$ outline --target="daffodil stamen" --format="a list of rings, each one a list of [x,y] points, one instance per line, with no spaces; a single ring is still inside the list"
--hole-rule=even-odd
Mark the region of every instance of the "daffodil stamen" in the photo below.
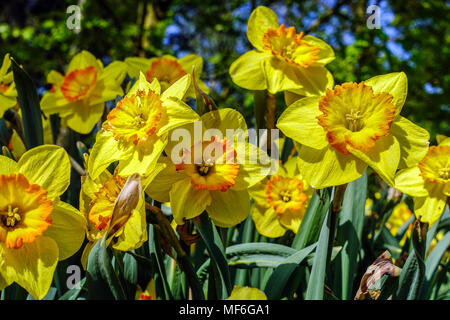
[[[62,93],[65,98],[70,101],[76,101],[87,97],[94,88],[97,82],[97,70],[94,66],[90,66],[82,69],[73,70],[65,76],[63,81],[60,87]]]
[[[2,214],[2,218],[1,220],[4,226],[12,228],[16,226],[21,220],[21,216],[19,213],[19,208],[17,207],[12,208],[12,206],[8,204],[8,208],[6,214]]]

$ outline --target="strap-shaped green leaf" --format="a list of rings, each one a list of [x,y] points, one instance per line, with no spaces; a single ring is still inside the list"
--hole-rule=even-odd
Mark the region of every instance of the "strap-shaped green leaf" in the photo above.
[[[125,292],[118,277],[115,272],[111,262],[111,256],[109,253],[104,241],[99,240],[94,246],[89,255],[88,260],[86,277],[88,286],[88,294],[89,298],[94,300],[103,299],[109,299],[122,300],[126,299]]]
[[[11,58],[13,74],[18,96],[18,100],[22,113],[22,120],[23,124],[26,148],[29,149],[43,144],[43,130],[39,100],[38,94],[35,86],[32,80],[25,70],[19,66],[15,60]]]

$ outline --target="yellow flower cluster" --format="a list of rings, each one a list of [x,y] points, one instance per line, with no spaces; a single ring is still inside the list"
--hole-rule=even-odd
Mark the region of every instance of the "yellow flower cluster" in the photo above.
[[[82,134],[96,133],[95,143],[85,156],[79,210],[59,199],[69,186],[71,166],[67,153],[60,147],[49,144],[18,153],[19,162],[0,155],[0,290],[15,282],[26,289],[35,299],[42,299],[49,289],[57,263],[79,251],[86,236],[88,240],[81,260],[86,267],[90,251],[98,240],[104,240],[116,250],[127,251],[139,248],[147,240],[146,197],[165,203],[169,202],[174,220],[178,226],[206,212],[218,227],[232,227],[244,221],[250,212],[258,231],[268,237],[281,237],[288,229],[296,234],[315,189],[343,185],[357,179],[370,167],[390,186],[414,197],[414,212],[423,222],[434,223],[442,214],[450,192],[450,138],[440,137],[439,145],[429,147],[429,132],[400,115],[407,96],[407,76],[402,72],[376,76],[358,83],[350,82],[335,85],[326,65],[334,60],[334,50],[322,40],[279,24],[276,14],[270,8],[259,6],[249,17],[247,32],[248,39],[255,49],[244,54],[230,66],[230,75],[235,84],[248,90],[267,90],[271,95],[281,92],[294,97],[275,125],[295,143],[296,155],[280,165],[277,172],[271,172],[269,156],[249,141],[246,121],[237,110],[224,108],[199,115],[185,102],[188,97],[196,98],[194,81],[203,92],[210,92],[200,77],[203,66],[202,58],[192,54],[180,59],[170,56],[151,58],[132,57],[103,66],[102,62],[86,50],[71,59],[65,74],[52,70],[46,78],[53,88],[41,98],[41,108],[45,115],[58,114],[62,121],[61,125]],[[0,70],[0,113],[15,105],[16,94],[7,54]],[[400,206],[389,222],[394,231],[413,213]],[[266,298],[258,292],[238,287],[231,298]],[[181,149],[171,135],[177,128],[189,133],[190,138]],[[156,299],[153,281],[144,293],[139,288],[136,299]],[[216,133],[208,137],[195,135],[198,122],[202,131],[213,129]],[[226,132],[231,129],[243,132],[239,139],[229,139]],[[220,150],[220,156],[203,157],[207,149]],[[127,75],[137,81],[127,88],[121,86]],[[117,100],[116,107],[109,111],[104,102]],[[258,161],[252,162],[245,156],[258,153]],[[173,155],[177,155],[180,161],[174,162]]]

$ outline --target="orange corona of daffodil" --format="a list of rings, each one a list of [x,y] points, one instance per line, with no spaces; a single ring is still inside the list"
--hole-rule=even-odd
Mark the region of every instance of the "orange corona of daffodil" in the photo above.
[[[213,128],[220,134],[209,138],[195,137],[195,130],[193,125],[183,127],[190,132],[190,141],[181,141],[186,147],[179,150],[181,158],[179,163],[174,163],[172,158],[176,145],[169,144],[166,153],[170,156],[160,159],[166,166],[146,190],[147,194],[154,199],[161,202],[170,202],[173,215],[178,226],[184,224],[186,219],[197,218],[205,209],[216,225],[224,227],[233,226],[241,222],[248,216],[250,199],[247,188],[253,186],[267,175],[270,169],[270,163],[267,154],[254,145],[247,142],[246,134],[247,128],[245,121],[240,113],[232,109],[219,109],[221,110],[206,113],[201,118],[202,130]],[[227,140],[226,135],[226,129],[233,130],[240,130],[243,134],[239,139]]]
[[[384,75],[377,76],[360,83],[345,83],[327,91],[323,97],[307,97],[299,100],[290,105],[279,118],[277,126],[284,134],[296,141],[299,158],[299,168],[307,182],[316,189],[344,184],[359,178],[369,165],[392,187],[397,168],[405,168],[416,164],[426,153],[429,137],[428,132],[400,115],[407,93],[407,79],[405,73],[392,73]]]
[[[86,269],[89,254],[95,243],[109,232],[108,237],[112,237],[113,243],[112,247],[117,250],[123,251],[127,251],[135,249],[141,246],[147,239],[147,228],[144,195],[143,191],[156,175],[164,166],[158,165],[149,176],[143,177],[136,182],[143,184],[140,188],[132,188],[123,192],[127,179],[115,173],[111,174],[108,170],[104,170],[96,179],[92,179],[89,175],[82,177],[82,183],[80,197],[80,209],[87,221],[87,237],[89,241],[84,250],[81,261]],[[134,200],[134,205],[130,208],[126,220],[115,226],[110,225],[118,220],[114,215],[117,210],[118,201],[123,201],[131,204]],[[85,153],[85,167],[88,162],[88,157]],[[118,200],[122,192],[122,200]]]
[[[145,291],[143,291],[141,287],[138,285],[137,284],[137,288],[135,296],[135,300],[157,300],[155,282],[153,278],[148,284]]]
[[[66,153],[61,147],[45,145],[27,151],[17,162],[0,155],[0,260],[2,265],[0,269],[0,291],[15,281],[31,294],[34,299],[43,299],[50,287],[58,260],[63,260],[75,254],[84,242],[86,221],[79,211],[67,204],[60,201],[59,196],[69,187],[70,175],[70,162]]]
[[[101,118],[105,109],[105,101],[114,100],[118,95],[122,97],[123,93],[121,85],[126,75],[126,64],[117,60],[104,67],[101,61],[87,51],[82,51],[73,58],[69,64],[67,71],[65,75],[53,70],[47,75],[47,81],[52,84],[52,89],[44,95],[41,101],[41,109],[47,114],[58,114],[68,126],[75,131],[84,134],[91,132],[95,125]]]
[[[250,195],[254,200],[251,210],[251,215],[259,233],[265,236],[273,238],[282,236],[287,230],[291,230],[296,234],[314,190],[304,181],[297,167],[297,162],[296,158],[291,158],[282,166],[280,166],[277,173],[266,178],[249,190]]]
[[[13,75],[12,71],[8,72],[11,65],[11,62],[9,54],[6,54],[4,57],[3,62],[0,68],[0,117],[2,117],[5,111],[10,108],[17,104],[17,93],[14,82]]]
[[[395,178],[395,188],[413,197],[414,197],[414,212],[417,218],[419,216],[422,222],[427,222],[431,225],[438,220],[444,210],[447,200],[450,195],[450,138],[446,138],[439,142],[439,146],[431,146],[426,154],[417,165],[403,170],[399,171]]]
[[[148,59],[139,57],[134,57],[126,58],[124,62],[127,64],[127,69],[129,76],[138,78],[141,71],[145,74],[147,81],[152,82],[155,77],[161,85],[161,91],[163,92],[178,80],[187,74],[192,74],[193,67],[195,67],[195,80],[200,89],[205,93],[209,93],[209,89],[200,78],[203,68],[203,60],[200,56],[193,54],[189,54],[182,58],[178,59],[169,55],[165,55],[161,57]],[[186,93],[185,97],[195,97],[195,93],[193,84],[191,84]]]
[[[114,161],[119,161],[118,170],[119,175],[126,177],[135,172],[146,176],[156,164],[167,143],[169,131],[177,127],[197,120],[199,116],[187,105],[181,99],[189,88],[191,81],[190,75],[185,75],[162,93],[159,82],[156,78],[149,84],[142,72],[139,79],[128,93],[107,116],[107,120],[103,124],[103,129],[99,131],[89,159],[90,174],[94,180]]]
[[[307,96],[323,94],[326,88],[333,87],[333,78],[330,72],[324,66],[335,58],[333,49],[323,41],[315,37],[303,34],[303,32],[297,33],[294,27],[287,28],[283,25],[279,25],[277,15],[270,9],[260,5],[252,13],[249,19],[247,29],[247,38],[256,49],[246,53],[233,62],[230,68],[230,74],[234,83],[241,87],[251,90],[267,90],[273,94],[287,90],[299,95]]]

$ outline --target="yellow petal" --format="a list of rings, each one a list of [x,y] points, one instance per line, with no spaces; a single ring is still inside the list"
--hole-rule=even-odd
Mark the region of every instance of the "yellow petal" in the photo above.
[[[254,185],[260,181],[269,174],[272,164],[267,153],[251,143],[239,143],[236,145],[237,161],[240,165],[239,172],[233,187],[234,190],[240,190],[245,189]],[[245,155],[245,158],[242,156]]]
[[[361,150],[355,149],[347,145],[347,149],[354,155],[366,163],[376,171],[385,182],[392,186],[394,185],[394,177],[397,170],[400,159],[400,146],[398,141],[391,135],[379,138],[372,149],[366,152]]]
[[[53,211],[51,214],[52,223],[49,228],[45,231],[44,235],[52,238],[57,243],[59,250],[59,260],[64,260],[75,254],[81,247],[85,238],[86,220],[84,216],[76,209],[70,205],[61,201],[59,201],[53,204]]]
[[[186,177],[183,171],[177,171],[174,164],[172,162],[169,157],[161,157],[159,162],[165,165],[165,167],[155,178],[149,185],[145,191],[151,198],[156,200],[160,202],[169,202],[170,200],[169,193],[172,186],[178,181]]]
[[[39,185],[48,192],[47,198],[54,199],[59,196],[68,188],[70,181],[70,173],[71,167],[68,155],[64,149],[55,145],[44,145],[31,149],[24,154],[23,155],[18,162],[19,172],[24,174],[30,183]]]
[[[279,27],[278,18],[274,11],[267,7],[263,6],[258,6],[251,14],[248,21],[247,30],[247,36],[252,45],[257,49],[262,50],[263,44],[263,37],[269,28],[275,29]]]
[[[264,292],[260,290],[257,288],[244,287],[235,285],[232,292],[230,296],[227,300],[267,300],[267,297]]]
[[[124,62],[120,61],[114,61],[109,64],[109,65],[105,67],[101,75],[100,79],[106,79],[109,81],[114,81],[118,86],[122,83],[126,76],[127,70],[127,66]]]
[[[310,35],[306,35],[301,40],[306,42],[310,45],[314,47],[318,47],[320,50],[318,56],[318,60],[314,61],[314,65],[318,65],[323,66],[331,62],[335,59],[335,55],[333,50],[331,46],[330,46],[324,41],[315,37]]]
[[[77,110],[66,117],[67,124],[70,128],[79,133],[83,134],[87,134],[91,132],[94,127],[102,117],[105,106],[103,102],[97,104],[91,105],[83,104],[85,103],[79,105]]]
[[[48,291],[51,285],[54,273],[58,260],[58,247],[55,241],[49,237],[41,236],[32,243],[25,244],[19,249],[4,249],[3,244],[0,244],[0,251],[3,251],[5,259],[5,268],[4,272],[9,280],[16,282],[28,292],[32,295],[33,299],[40,300],[44,298]]]
[[[170,193],[171,207],[174,219],[178,225],[185,224],[184,219],[191,219],[200,215],[211,202],[210,192],[206,190],[202,190],[194,189],[189,178],[178,181],[171,187]]]
[[[442,135],[437,135],[436,138],[439,145],[445,145],[450,146],[450,137],[446,137]]]
[[[254,222],[255,226],[259,233],[267,237],[274,238],[280,237],[280,236],[284,235],[287,229],[282,226],[279,221],[280,215],[276,213],[273,207],[262,207],[258,205],[254,204],[251,209],[251,215]]]
[[[327,146],[320,150],[314,149],[304,145],[300,146],[296,144],[299,155],[299,169],[306,181],[314,188],[319,189],[331,186],[341,185],[355,180],[361,176],[367,168],[367,164],[356,157],[352,155],[345,155],[340,153],[330,146]]]
[[[133,149],[121,144],[115,140],[111,132],[102,130],[96,135],[96,142],[95,142],[89,157],[88,164],[89,175],[94,179],[96,179],[112,162],[124,159],[132,155]]]
[[[224,108],[214,111],[205,113],[201,118],[202,123],[206,129],[211,128],[219,129],[222,133],[225,138],[227,129],[230,130],[238,130],[240,129],[246,132],[247,128],[246,122],[242,114],[236,110],[229,108]]]
[[[198,120],[200,119],[199,115],[190,107],[178,98],[174,97],[170,97],[163,100],[163,105],[166,109],[168,119],[167,123],[158,130],[157,134],[160,136],[165,133],[173,129]],[[171,87],[170,87],[162,94],[164,95]]]
[[[83,50],[83,51],[74,56],[70,62],[67,70],[67,74],[74,70],[78,69],[82,69],[87,67],[90,66],[94,66],[98,69],[102,69],[102,67],[98,62],[94,55],[93,55],[89,52],[85,50]]]
[[[436,222],[439,218],[443,212],[446,205],[447,196],[443,195],[442,188],[435,188],[441,190],[435,190],[430,196],[426,197],[420,197],[414,198],[414,212],[417,218],[420,217],[422,222],[429,222],[430,226]]]
[[[3,117],[4,112],[17,104],[17,101],[15,97],[9,97],[2,94],[0,94],[0,116]]]
[[[127,70],[130,77],[130,78],[139,77],[141,71],[145,72],[150,69],[150,59],[148,59],[140,57],[129,57],[124,60],[127,66]]]
[[[404,168],[411,167],[415,165],[424,158],[428,150],[429,140],[430,136],[428,131],[416,125],[402,116],[398,116],[391,126],[391,133],[393,134],[400,144],[401,152],[401,157],[399,165],[399,168]]]
[[[318,107],[318,103],[321,97],[306,97],[295,102],[286,109],[278,119],[277,126],[285,135],[302,144],[315,149],[322,149],[329,144],[324,130],[318,123],[317,117],[322,114]]]
[[[429,193],[428,189],[426,185],[426,181],[422,178],[420,170],[418,166],[405,169],[398,172],[395,177],[395,183],[394,187],[402,192],[415,197],[426,197]]]
[[[156,139],[150,150],[139,150],[141,149],[134,150],[130,157],[124,158],[120,161],[117,168],[118,174],[123,177],[127,177],[135,173],[145,176],[149,175],[156,166],[157,161],[164,149],[167,143],[167,134],[160,139]]]
[[[247,190],[241,190],[237,191],[230,189],[224,192],[220,191],[211,191],[211,204],[206,209],[206,210],[213,221],[215,225],[222,227],[231,227],[237,225],[246,219],[248,215],[250,207],[250,199]]]
[[[266,80],[265,75],[263,68],[263,63],[266,59],[270,59],[271,57],[269,54],[253,50],[248,52],[247,52],[241,56],[231,64],[229,71],[231,77],[233,82],[240,87],[250,90],[263,90],[267,88]]]
[[[64,80],[64,75],[59,72],[55,71],[56,70],[51,70],[47,76],[47,82],[51,84],[59,84],[63,82]]]
[[[190,74],[186,74],[169,87],[162,93],[161,98],[163,101],[169,98],[170,97],[176,98],[182,100],[185,95],[191,84],[191,76]]]
[[[376,76],[364,81],[366,85],[370,85],[373,89],[375,94],[383,92],[388,93],[393,96],[392,103],[397,107],[395,113],[397,115],[399,114],[405,102],[407,94],[407,75],[403,72],[396,72],[383,75]]]
[[[5,156],[1,155],[0,156],[0,174],[8,174],[17,172],[19,169],[17,162]]]

